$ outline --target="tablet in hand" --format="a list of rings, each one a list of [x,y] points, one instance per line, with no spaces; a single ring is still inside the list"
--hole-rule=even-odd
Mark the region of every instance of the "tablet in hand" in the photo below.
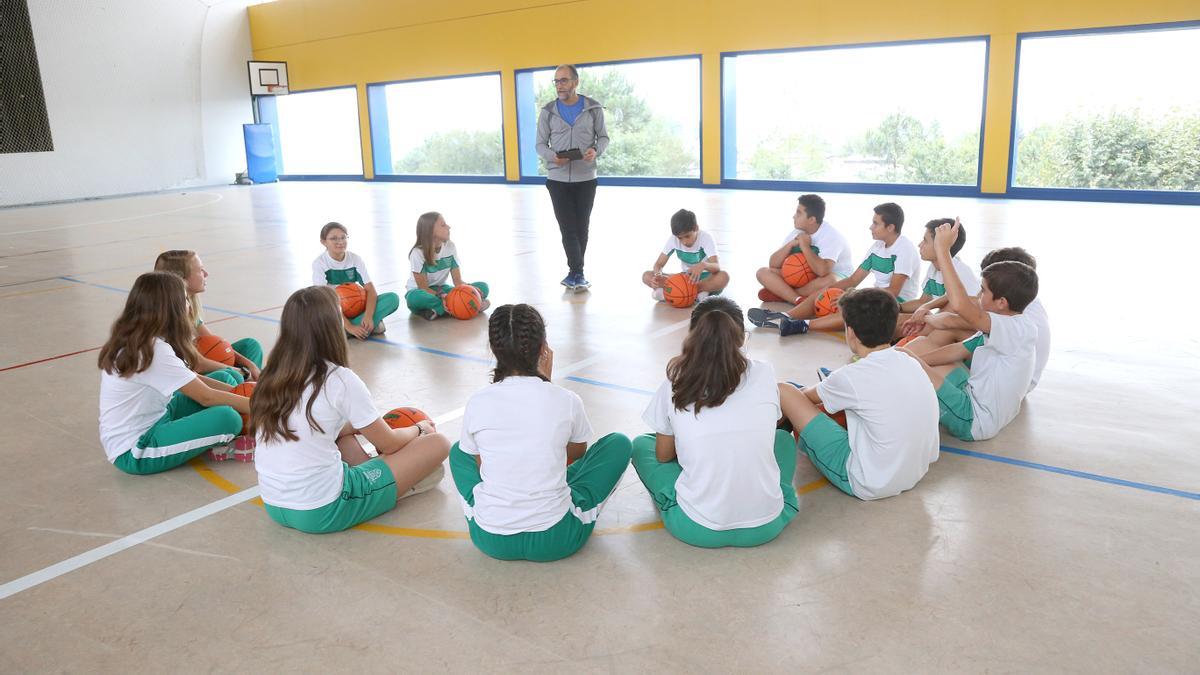
[[[581,150],[576,148],[569,149],[556,152],[556,157],[573,160],[581,160],[583,157]]]

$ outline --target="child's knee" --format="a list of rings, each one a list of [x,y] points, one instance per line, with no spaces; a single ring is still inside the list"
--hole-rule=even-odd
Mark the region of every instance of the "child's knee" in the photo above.
[[[240,433],[243,427],[243,421],[241,415],[233,408],[229,406],[219,406],[209,410],[214,410],[214,423],[223,433],[236,435]]]
[[[231,368],[226,368],[206,375],[211,379],[227,384],[231,386],[236,386],[243,383],[243,378]]]

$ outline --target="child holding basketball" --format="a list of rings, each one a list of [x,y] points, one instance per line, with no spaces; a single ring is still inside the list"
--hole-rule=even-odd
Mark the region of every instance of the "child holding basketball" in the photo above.
[[[190,250],[169,250],[159,255],[155,262],[154,270],[174,273],[184,279],[187,288],[189,303],[189,315],[194,324],[197,337],[214,336],[203,320],[201,304],[197,296],[206,290],[208,273],[197,253]],[[201,355],[196,360],[196,372],[209,374],[219,371],[228,371],[239,383],[246,380],[257,380],[263,361],[263,348],[255,338],[244,338],[231,343],[235,359],[235,367],[230,367]]]
[[[342,318],[344,332],[365,341],[371,334],[381,334],[387,329],[382,321],[399,307],[399,298],[396,293],[378,294],[367,271],[366,265],[362,258],[348,250],[348,231],[344,225],[336,222],[329,222],[321,228],[320,237],[326,251],[315,259],[312,266],[312,280],[314,286],[329,285],[336,286],[346,283],[355,283],[364,287],[366,293],[365,310],[352,318]]]
[[[236,382],[230,373],[221,370],[208,377],[193,373],[197,359],[193,325],[188,312],[187,286],[177,275],[151,271],[138,277],[127,297],[123,311],[113,325],[109,339],[101,349],[97,363],[102,372],[99,401],[99,436],[109,461],[120,470],[135,475],[153,474],[174,468],[214,446],[230,442],[242,429],[241,413],[249,413],[249,399],[230,393]]]
[[[954,219],[943,218],[929,221],[925,227],[925,233],[918,247],[921,260],[929,262],[921,293],[921,297],[901,304],[901,313],[897,336],[915,336],[924,324],[925,318],[932,312],[943,309],[948,302],[942,272],[937,261],[933,245],[934,233],[941,224],[954,224]],[[957,256],[965,244],[966,235],[965,230],[960,224],[958,238],[951,247],[951,260],[968,295],[975,296],[979,293],[979,284],[974,273],[968,264],[960,260]]]
[[[824,199],[815,194],[800,195],[793,219],[794,229],[785,237],[780,248],[771,254],[767,267],[760,268],[755,276],[763,286],[758,295],[763,302],[785,302],[798,305],[804,298],[814,294],[851,274],[853,269],[851,250],[845,237],[824,220],[826,207]],[[803,284],[794,287],[785,278],[782,269],[787,258],[797,254],[802,255],[813,277]]]
[[[428,212],[419,216],[416,227],[416,241],[409,254],[412,275],[408,281],[405,302],[411,312],[428,320],[434,320],[446,314],[445,297],[455,287],[463,285],[460,264],[455,244],[450,240],[450,226],[439,212]],[[482,281],[471,283],[478,291],[482,300],[480,311],[487,310],[488,303],[489,285]],[[445,284],[448,278],[453,281],[453,286]]]
[[[593,432],[579,396],[550,382],[554,355],[546,341],[545,325],[538,311],[527,304],[500,306],[489,319],[489,344],[497,361],[492,384],[473,395],[466,404],[460,441],[450,450],[450,468],[462,502],[472,541],[485,555],[504,560],[551,561],[571,556],[586,543],[601,509],[630,462],[630,439],[619,433],[608,434],[588,448],[587,443]]]
[[[643,273],[642,282],[652,289],[652,297],[661,302],[665,301],[664,290],[668,277],[661,272],[673,253],[679,259],[682,269],[696,289],[698,302],[711,295],[720,293],[729,283],[729,275],[720,268],[715,240],[710,233],[701,231],[694,213],[685,209],[680,209],[670,219],[671,235],[666,242],[652,269]]]
[[[380,416],[364,383],[348,366],[347,344],[337,295],[327,286],[312,286],[294,292],[285,304],[281,318],[280,333],[251,401],[251,434],[257,437],[256,471],[267,514],[279,524],[309,533],[326,533],[344,530],[393,509],[398,498],[433,488],[444,474],[442,467],[450,442],[427,421],[401,429],[391,429]],[[354,434],[361,433],[374,445],[380,456],[369,458]]]
[[[850,290],[841,299],[841,314],[845,323],[846,342],[860,359],[834,371],[814,386],[801,389],[789,383],[780,383],[779,390],[783,412],[799,434],[800,446],[823,476],[845,493],[867,501],[889,497],[913,488],[939,456],[938,402],[918,359],[889,347],[899,311],[897,300],[885,290],[875,289]],[[842,411],[846,413],[847,429],[835,423],[830,415]]]
[[[806,333],[810,330],[840,330],[845,325],[836,309],[835,296],[840,296],[845,290],[855,288],[870,274],[874,276],[875,287],[882,289],[902,303],[918,297],[917,276],[920,271],[920,258],[916,246],[901,234],[904,218],[903,210],[896,203],[884,203],[875,207],[870,230],[874,243],[860,266],[848,277],[832,284],[825,290],[808,297],[785,314],[753,307],[747,313],[747,317],[755,326],[772,328],[780,331],[781,336]]]
[[[957,438],[968,441],[989,439],[998,434],[1019,413],[1022,400],[1029,390],[1036,365],[1037,324],[1022,313],[1036,297],[1038,288],[1037,272],[1027,264],[1014,261],[995,262],[984,268],[978,305],[967,293],[952,263],[950,249],[958,235],[959,223],[938,226],[934,241],[939,266],[943,272],[950,310],[958,321],[975,329],[977,333],[966,341],[935,348],[924,338],[919,338],[906,347],[897,348],[917,357],[936,390],[942,424]]]
[[[788,432],[776,429],[780,408],[774,368],[769,362],[750,360],[741,352],[745,338],[742,310],[730,299],[712,296],[695,306],[681,353],[669,361],[666,377],[642,417],[655,433],[640,436],[633,441],[633,466],[658,508],[667,531],[680,540],[697,547],[756,546],[774,539],[798,512],[798,499],[792,484],[796,466],[796,443]]]

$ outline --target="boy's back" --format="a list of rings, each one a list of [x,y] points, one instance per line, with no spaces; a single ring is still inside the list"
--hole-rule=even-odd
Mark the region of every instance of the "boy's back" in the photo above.
[[[870,353],[859,361],[837,370],[816,387],[826,409],[831,413],[846,410],[851,451],[846,469],[855,496],[865,500],[889,497],[911,488],[926,474],[929,464],[938,459],[940,441],[938,426],[939,408],[937,398],[921,365],[908,355],[892,348]]]
[[[991,331],[989,335],[978,334],[963,344],[972,352],[969,376],[966,389],[971,399],[974,415],[971,432],[973,440],[985,440],[993,437],[1019,414],[1022,400],[1029,389],[1036,365],[1036,349],[1038,329],[1033,319],[1023,314],[1009,315],[991,313]]]

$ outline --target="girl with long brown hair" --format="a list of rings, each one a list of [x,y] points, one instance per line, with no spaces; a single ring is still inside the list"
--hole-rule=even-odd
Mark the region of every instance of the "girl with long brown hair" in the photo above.
[[[248,399],[229,392],[237,382],[224,370],[206,378],[193,372],[198,356],[193,345],[194,327],[189,317],[186,285],[178,275],[162,272],[149,272],[138,277],[128,295],[126,303],[97,359],[101,371],[99,434],[109,462],[129,474],[151,474],[173,468],[214,446],[229,443],[242,429],[241,413],[249,413]]]
[[[255,464],[263,501],[271,518],[283,525],[313,534],[343,530],[393,509],[399,498],[433,488],[444,474],[443,464],[450,444],[428,420],[410,428],[392,429],[383,421],[364,382],[348,367],[347,346],[338,299],[330,286],[313,286],[294,292],[283,308],[279,337],[270,354],[252,399],[250,433],[257,441]],[[359,432],[378,450],[378,457],[370,458],[356,438]]]
[[[190,304],[189,317],[194,324],[197,337],[214,335],[203,320],[201,304],[198,295],[206,290],[208,273],[197,252],[189,250],[168,250],[159,255],[154,264],[154,271],[171,272],[185,280]],[[231,343],[235,358],[235,367],[230,367],[199,355],[196,364],[196,372],[209,374],[222,370],[228,370],[239,382],[247,380],[257,380],[263,361],[263,348],[255,338],[243,338]]]
[[[702,300],[692,312],[689,329],[680,354],[669,361],[666,377],[642,417],[655,433],[634,438],[632,464],[657,505],[667,530],[681,541],[698,547],[756,546],[774,539],[798,512],[798,500],[792,484],[796,466],[796,443],[789,433],[775,429],[782,412],[774,368],[768,362],[749,359],[742,351],[746,336],[741,309],[730,299],[718,296]]]
[[[496,361],[492,384],[471,396],[463,416],[461,440],[450,451],[451,472],[462,499],[472,541],[483,553],[501,560],[553,561],[572,555],[586,543],[603,505],[627,468],[631,451],[629,438],[619,433],[607,434],[588,448],[592,430],[579,395],[551,383],[553,354],[547,343],[544,321],[535,308],[523,304],[499,306],[489,319],[489,342]]]
[[[416,228],[416,240],[409,254],[411,277],[408,281],[405,301],[411,312],[429,320],[433,320],[446,314],[444,299],[452,288],[463,285],[460,262],[456,246],[450,239],[450,226],[439,212],[426,212],[418,218]],[[482,300],[481,311],[486,310],[490,304],[487,300],[490,288],[486,282],[477,281],[470,284],[478,290]],[[453,281],[453,286],[446,284],[448,279]]]

